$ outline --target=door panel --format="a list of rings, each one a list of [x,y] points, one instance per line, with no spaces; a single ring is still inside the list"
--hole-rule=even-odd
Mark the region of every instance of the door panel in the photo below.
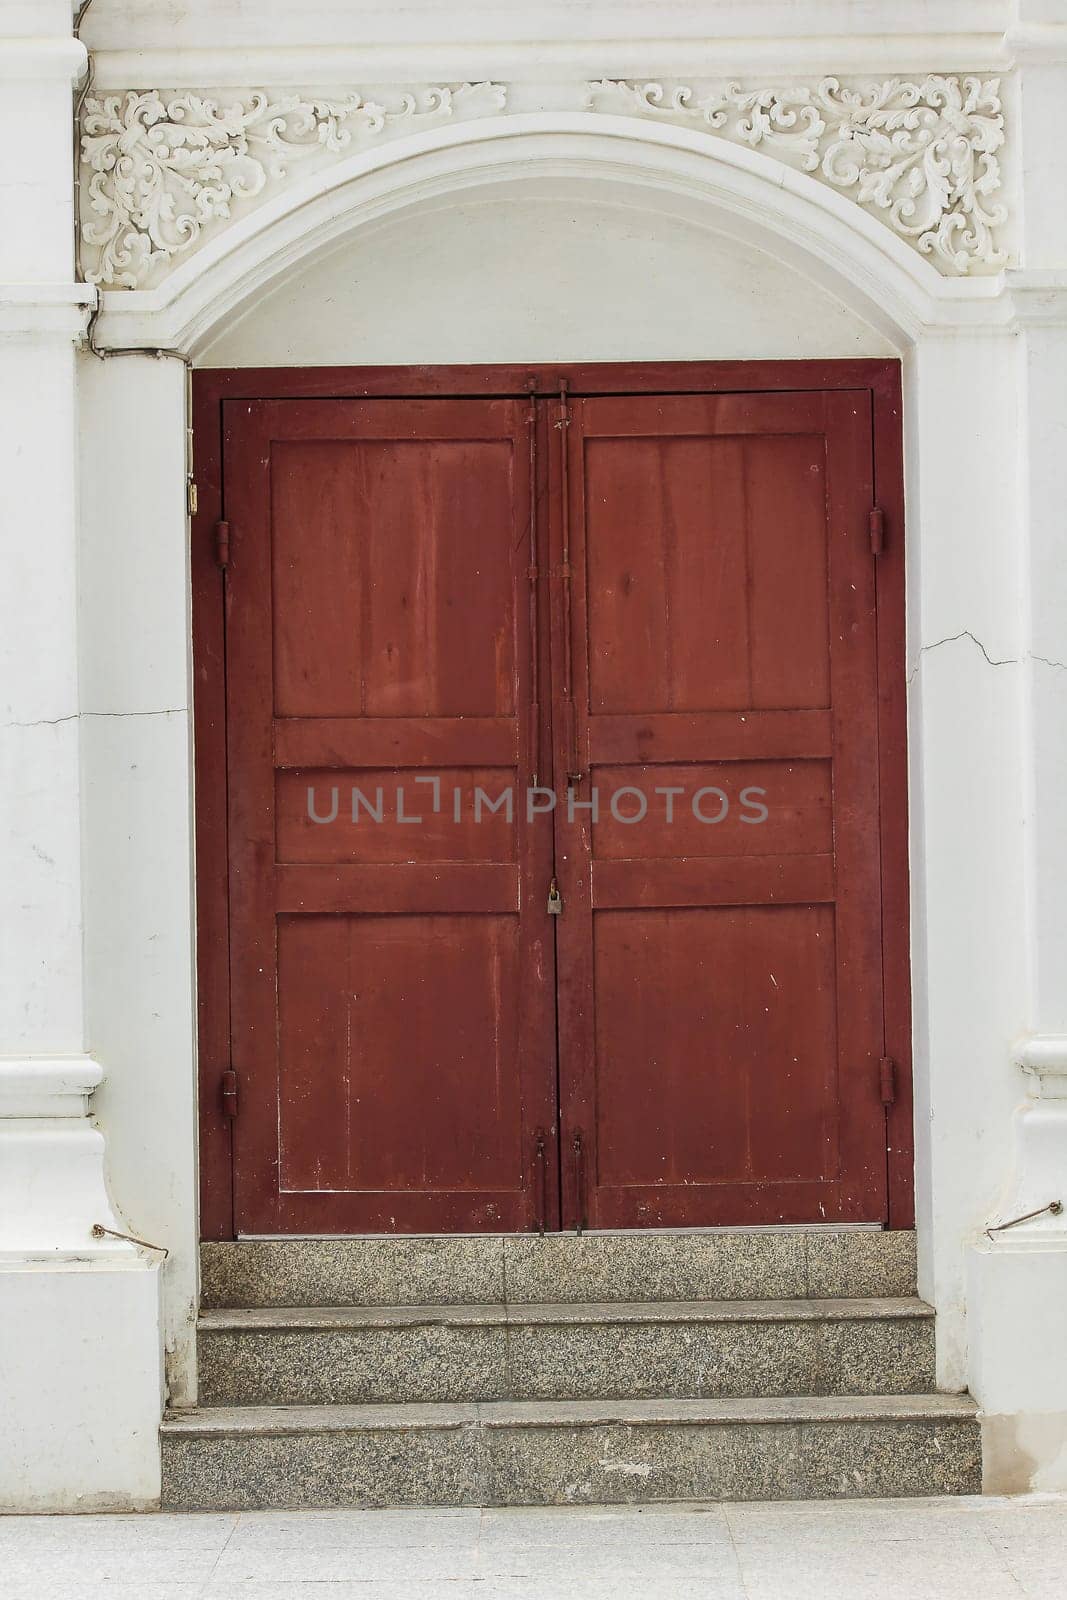
[[[510,915],[394,915],[284,915],[278,918],[281,1181],[282,1192],[361,1191],[408,1194],[509,1190],[522,1169],[520,1092],[514,1068],[519,968],[517,918]],[[462,1083],[462,1096],[447,1091]]]
[[[835,1055],[833,907],[824,904],[598,911],[594,918],[599,1178],[604,1187],[648,1190],[644,1203],[654,1204],[657,1189],[705,1183],[748,1185],[818,1180],[835,1158],[833,1118],[829,1115]]]
[[[752,421],[758,397],[732,397],[728,400],[641,401],[646,408],[670,412],[672,433],[635,437],[630,400],[578,402],[595,408],[597,430],[625,429],[618,437],[585,434],[584,470],[589,628],[589,687],[591,712],[655,713],[747,708],[824,707],[829,704],[827,557],[821,488],[822,450],[820,433],[770,438],[691,430],[714,429],[731,406],[734,429]],[[782,538],[782,478],[810,490],[792,498],[788,542]]]
[[[672,763],[597,766],[601,795],[615,800],[604,804],[593,830],[597,861],[719,857],[817,855],[833,851],[832,768],[830,760],[779,760]],[[706,790],[697,815],[682,798]],[[674,793],[674,802],[668,814],[665,791]],[[701,821],[723,812],[719,822]]]
[[[877,1063],[884,1054],[875,567],[864,533],[873,498],[870,394],[817,391],[506,399],[233,400],[223,406],[223,477],[231,556],[225,585],[231,1050],[241,1097],[233,1138],[236,1229],[248,1233],[508,1231],[563,1226],[636,1227],[884,1219],[887,1145]],[[527,814],[526,787],[551,785],[557,809]],[[553,876],[562,894],[562,915],[547,911]]]
[[[565,906],[558,931],[562,1147],[569,1156],[564,1219],[608,1227],[884,1218],[885,1142],[878,1073],[882,1044],[874,572],[863,531],[872,496],[868,397],[846,393],[579,399],[560,418],[567,446],[558,468],[562,507],[553,552],[560,571],[556,662],[557,771],[581,774],[556,822],[556,865]]]
[[[527,569],[536,563],[536,529],[530,526],[528,409],[512,401],[263,402],[226,408],[225,495],[233,542],[227,590],[233,1054],[243,1105],[236,1127],[236,1211],[241,1232],[513,1229],[534,1226],[544,1186],[533,1164],[542,1129],[554,1160],[555,1098],[553,956],[542,896],[550,873],[551,825],[494,803],[519,785],[520,709],[529,705],[535,665]]]

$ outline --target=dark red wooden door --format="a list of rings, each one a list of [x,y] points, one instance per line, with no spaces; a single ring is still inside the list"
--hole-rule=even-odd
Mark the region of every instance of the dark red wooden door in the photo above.
[[[232,1128],[237,1232],[476,1231],[884,1219],[887,1144],[878,1070],[883,1038],[875,564],[865,533],[873,496],[870,394],[836,391],[516,398],[230,400],[223,405],[223,488],[230,549],[226,596],[230,1033],[241,1108]],[[555,814],[526,801],[535,780],[556,794]],[[553,877],[562,914],[547,908]]]
[[[528,569],[537,563],[531,524],[529,407],[509,400],[291,401],[232,403],[225,410],[225,503],[230,532],[227,610],[232,1045],[241,1105],[235,1124],[235,1213],[239,1232],[518,1230],[557,1220],[554,1185],[556,1109],[553,946],[544,893],[550,873],[551,821],[491,807],[524,784],[535,665]]]
[[[875,566],[864,532],[873,497],[869,397],[845,393],[580,398],[559,416],[565,438],[553,559],[560,576],[555,677],[557,770],[578,773],[571,816],[557,810],[556,867],[565,907],[558,926],[561,1102],[565,1221],[608,1227],[883,1219],[886,1205],[885,1131],[879,1088],[882,1025]]]

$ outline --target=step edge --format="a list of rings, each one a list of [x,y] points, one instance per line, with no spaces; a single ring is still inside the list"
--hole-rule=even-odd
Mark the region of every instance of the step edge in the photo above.
[[[500,1401],[469,1403],[427,1403],[269,1407],[225,1407],[166,1411],[160,1428],[164,1440],[217,1437],[305,1436],[309,1434],[384,1431],[450,1430],[473,1424],[493,1429],[527,1427],[759,1425],[925,1422],[977,1422],[981,1413],[972,1396],[935,1393],[911,1395],[761,1397],[757,1399],[592,1401]]]
[[[372,1306],[317,1306],[204,1308],[197,1321],[197,1334],[230,1333],[251,1334],[389,1330],[423,1327],[491,1327],[637,1325],[642,1326],[780,1324],[906,1322],[932,1322],[935,1309],[916,1296],[769,1299],[750,1301],[735,1300],[619,1302],[585,1302]]]
[[[268,1244],[298,1245],[312,1243],[404,1244],[433,1242],[534,1240],[538,1238],[577,1240],[628,1238],[645,1239],[652,1237],[691,1238],[737,1234],[774,1237],[793,1234],[882,1236],[889,1235],[916,1235],[916,1228],[892,1228],[880,1222],[808,1221],[791,1223],[749,1224],[744,1223],[677,1227],[598,1228],[579,1235],[568,1229],[553,1230],[542,1236],[533,1231],[487,1232],[443,1232],[377,1233],[372,1232],[244,1233],[236,1238],[200,1239],[200,1248],[210,1248]]]

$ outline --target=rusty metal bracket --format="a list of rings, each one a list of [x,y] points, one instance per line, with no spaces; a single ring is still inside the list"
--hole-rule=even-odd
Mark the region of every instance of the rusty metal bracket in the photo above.
[[[1022,1223],[1046,1214],[1057,1216],[1063,1212],[1063,1203],[1059,1200],[1053,1200],[1044,1206],[1000,1224],[987,1227],[985,1231],[990,1238],[995,1233],[1012,1228]]]
[[[91,1230],[92,1237],[97,1238],[110,1237],[125,1241],[160,1253],[165,1260],[169,1255],[169,1248],[105,1227],[98,1223],[93,1223]]]

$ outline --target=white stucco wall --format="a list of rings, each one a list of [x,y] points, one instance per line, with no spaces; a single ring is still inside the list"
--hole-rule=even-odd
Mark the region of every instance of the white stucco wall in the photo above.
[[[106,1140],[113,1202],[136,1235],[168,1245],[164,1308],[168,1384],[174,1404],[195,1400],[196,1188],[195,1021],[193,1011],[192,797],[187,535],[184,506],[184,369],[180,361],[148,355],[101,360],[84,353],[79,359],[81,463],[80,603],[86,839],[85,934],[89,1045],[108,1070],[94,1103]],[[204,343],[195,364],[208,366],[881,356],[892,352],[888,341],[820,286],[747,244],[667,215],[594,201],[588,182],[554,197],[544,191],[424,208],[351,237],[309,264],[301,264]]]
[[[1026,1013],[1026,966],[1020,658],[1024,623],[1018,509],[1018,340],[1004,331],[959,332],[911,346],[902,332],[894,342],[845,303],[830,274],[813,264],[810,275],[747,240],[676,214],[672,196],[659,208],[613,183],[542,176],[405,208],[397,215],[355,230],[247,299],[195,352],[198,366],[241,366],[665,359],[783,359],[905,355],[911,850],[918,1157],[917,1195],[922,1291],[938,1308],[938,1380],[949,1390],[967,1386],[966,1247],[995,1207],[1010,1163],[1018,1080],[1005,1066]],[[177,1356],[170,1365],[179,1393],[192,1393],[193,1373]],[[168,1160],[178,1169],[188,1133],[180,1127]],[[171,1214],[187,1237],[191,1219],[177,1206]],[[959,411],[959,395],[983,396],[983,403]],[[172,1328],[167,1341],[181,1353],[189,1342]],[[961,460],[980,462],[979,471],[961,473]],[[125,372],[127,402],[135,377]]]
[[[185,368],[179,361],[147,355],[103,361],[83,352],[78,361],[81,472],[78,565],[82,761],[85,1023],[88,1048],[108,1069],[94,1100],[98,1120],[107,1133],[107,1171],[112,1198],[130,1232],[169,1249],[163,1284],[168,1383],[175,1403],[191,1401],[197,1261],[196,1084],[194,976],[190,600],[186,516]]]
[[[967,1385],[966,1248],[995,1209],[1010,1163],[1019,1080],[1005,1065],[1027,1013],[1022,741],[1023,561],[1019,524],[1019,345],[1010,333],[978,330],[911,344],[869,324],[824,281],[729,233],[673,215],[673,201],[619,204],[611,185],[598,200],[595,183],[532,181],[495,194],[428,205],[359,231],[288,275],[204,345],[196,361],[209,366],[569,360],[736,359],[904,355],[905,359],[911,843],[918,1214],[921,1290],[938,1308],[938,1381],[951,1390]]]
[[[643,205],[593,199],[589,186],[558,181],[549,195],[543,182],[418,209],[418,215],[368,227],[290,275],[283,284],[253,303],[198,353],[198,366],[233,366],[721,359],[892,356],[892,343],[814,282],[747,243]]]
[[[103,346],[174,346],[204,366],[903,355],[905,365],[911,834],[918,1214],[922,1290],[938,1309],[938,1376],[946,1388],[971,1384],[986,1410],[992,1487],[1067,1486],[1067,1232],[1060,1217],[989,1237],[984,1229],[1052,1199],[1067,1166],[1067,1017],[1061,973],[1067,933],[1062,801],[1067,745],[1062,509],[1067,497],[1063,368],[1067,322],[1067,214],[1060,125],[1067,88],[1067,4],[1057,0],[888,0],[641,5],[418,0],[402,8],[261,0],[96,0],[87,27],[101,91],[182,84],[227,96],[250,83],[318,86],[502,78],[515,88],[499,127],[432,129],[393,153],[368,149],[245,212],[143,291],[108,293],[96,333]],[[0,609],[3,662],[0,875],[17,910],[0,929],[0,1176],[11,1184],[0,1218],[0,1268],[19,1351],[39,1349],[64,1378],[27,1399],[28,1370],[3,1350],[0,1409],[19,1429],[0,1503],[28,1508],[151,1503],[158,1490],[159,1347],[165,1342],[171,1398],[192,1401],[197,1222],[189,647],[183,361],[147,355],[71,356],[93,291],[74,283],[68,106],[82,56],[70,40],[67,0],[0,0],[0,328],[5,366],[0,451],[7,502]],[[768,154],[635,118],[588,116],[582,82],[602,74],[768,77],[812,73],[999,72],[1009,110],[1007,271],[966,281],[943,276],[869,209]],[[167,1247],[160,1314],[158,1254],[90,1232],[97,1221]]]

